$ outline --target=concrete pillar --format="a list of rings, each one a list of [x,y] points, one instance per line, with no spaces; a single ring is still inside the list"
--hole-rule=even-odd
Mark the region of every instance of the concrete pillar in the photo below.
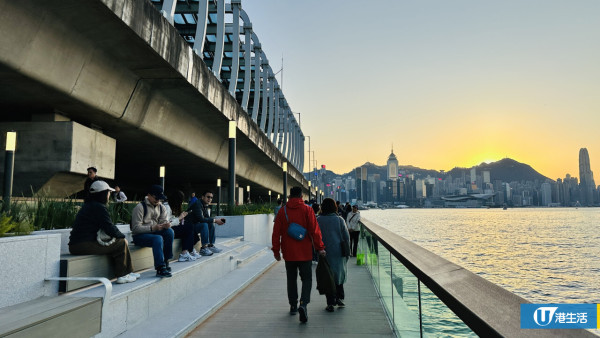
[[[60,197],[69,196],[82,190],[88,167],[93,166],[98,169],[98,176],[105,179],[114,179],[116,150],[116,140],[101,133],[77,123],[70,122],[9,122],[0,124],[0,135],[12,129],[17,132],[18,140],[15,158],[13,196],[29,196],[42,190],[51,196]]]

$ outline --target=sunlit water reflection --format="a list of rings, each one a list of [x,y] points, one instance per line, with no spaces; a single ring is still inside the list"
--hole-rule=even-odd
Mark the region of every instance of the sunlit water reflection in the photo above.
[[[600,274],[600,208],[540,208],[535,209],[395,209],[361,211],[362,216],[439,255],[534,303],[600,303],[600,284],[597,279]]]

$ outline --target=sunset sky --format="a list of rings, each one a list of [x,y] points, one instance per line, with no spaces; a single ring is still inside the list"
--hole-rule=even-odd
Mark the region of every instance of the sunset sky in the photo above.
[[[579,148],[587,147],[597,184],[600,179],[600,1],[503,0],[499,1],[456,0],[418,1],[392,0],[244,0],[241,7],[248,13],[273,70],[279,70],[284,59],[283,81],[277,76],[292,110],[300,113],[303,132],[309,136],[318,163],[337,173],[345,173],[367,161],[382,165],[386,162],[392,143],[400,165],[412,165],[426,169],[449,170],[456,166],[467,167],[508,157],[530,165],[542,174],[553,179],[562,178],[568,173],[577,177]]]

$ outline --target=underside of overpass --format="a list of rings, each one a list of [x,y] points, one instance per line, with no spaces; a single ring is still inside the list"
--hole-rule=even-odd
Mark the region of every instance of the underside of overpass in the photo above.
[[[18,134],[15,161],[15,195],[27,194],[45,187],[58,194],[71,194],[82,188],[87,166],[98,166],[98,176],[119,183],[129,195],[143,194],[148,185],[158,181],[159,166],[166,166],[166,190],[178,188],[188,192],[215,188],[217,178],[221,178],[224,186],[228,186],[228,120],[238,121],[236,167],[237,183],[240,187],[251,186],[253,199],[260,195],[265,200],[270,189],[274,195],[283,193],[282,168],[285,157],[229,93],[198,56],[193,54],[179,34],[160,14],[149,1],[80,1],[76,0],[46,1],[0,1],[0,87],[0,131],[16,130]],[[56,139],[64,138],[60,127],[53,136],[43,127],[45,133],[19,133],[21,126],[41,122],[59,124],[75,124],[75,128],[90,130],[88,134],[72,132],[70,147],[56,149]],[[91,143],[86,135],[102,134],[116,145],[113,155],[102,153],[91,156],[81,155],[81,148]],[[288,185],[308,186],[300,171],[288,165]],[[31,161],[45,154],[65,158],[65,163]]]

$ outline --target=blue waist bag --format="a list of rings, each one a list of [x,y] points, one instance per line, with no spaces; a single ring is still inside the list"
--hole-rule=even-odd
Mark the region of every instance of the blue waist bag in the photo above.
[[[287,231],[288,235],[294,239],[299,241],[303,240],[306,236],[306,228],[305,228],[300,225],[296,223],[290,223],[289,220],[285,206],[284,207],[284,211],[286,218],[287,221],[289,225]]]

